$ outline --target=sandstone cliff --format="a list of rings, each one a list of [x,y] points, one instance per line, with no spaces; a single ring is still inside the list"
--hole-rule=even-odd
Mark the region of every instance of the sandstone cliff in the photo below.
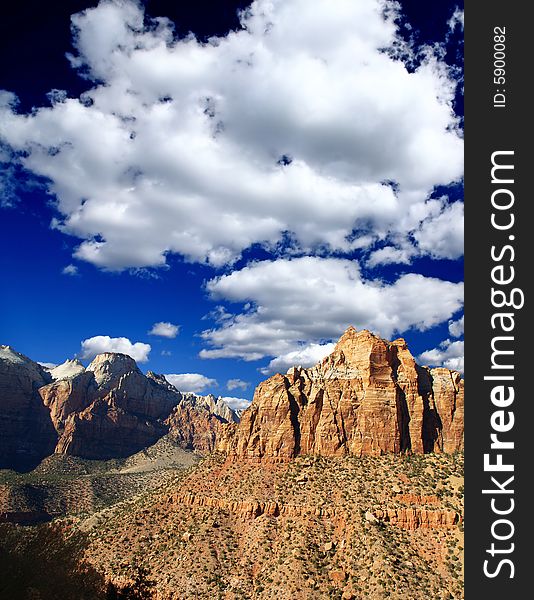
[[[211,452],[215,449],[217,439],[221,436],[222,432],[227,425],[227,422],[217,415],[210,413],[208,409],[204,407],[196,407],[186,402],[182,402],[173,410],[166,423],[169,427],[169,436],[179,447],[189,450],[194,450],[205,453]]]
[[[58,437],[55,452],[82,456],[86,458],[106,458],[127,456],[156,442],[167,430],[163,422],[179,400],[177,396],[141,373],[134,360],[124,354],[105,353],[96,357],[84,371],[69,377],[57,380],[38,389],[44,404],[48,409]]]
[[[14,466],[25,469],[32,467],[53,450],[54,446],[53,440],[54,430],[48,415],[48,411],[43,405],[36,390],[51,380],[49,373],[41,366],[8,346],[0,346],[0,468]]]
[[[215,415],[220,417],[225,421],[229,423],[236,423],[240,420],[237,412],[232,409],[225,403],[221,397],[216,397],[212,394],[201,396],[191,393],[184,393],[183,396],[185,402],[196,408],[204,409]]]
[[[334,351],[319,364],[309,369],[293,367],[285,375],[277,374],[259,385],[252,404],[243,414],[239,425],[227,429],[218,444],[218,449],[234,457],[283,461],[302,455],[340,456],[350,454],[359,456],[408,451],[419,453],[434,451],[453,452],[463,448],[463,381],[458,373],[441,368],[432,370],[418,366],[403,340],[388,342],[365,330],[357,331],[351,326],[340,339]]]

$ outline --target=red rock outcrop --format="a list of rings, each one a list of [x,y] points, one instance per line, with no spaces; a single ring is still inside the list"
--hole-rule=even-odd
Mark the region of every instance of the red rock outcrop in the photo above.
[[[102,459],[127,456],[153,444],[168,431],[164,421],[182,398],[176,390],[172,391],[141,372],[133,359],[126,355],[114,353],[104,353],[96,357],[84,371],[67,378],[57,380],[40,388],[39,393],[45,406],[50,410],[50,415],[58,436],[55,453],[69,454],[95,459]]]
[[[184,402],[175,408],[165,423],[169,426],[169,436],[182,448],[206,453],[211,452],[215,449],[217,439],[226,425],[222,419],[216,415],[210,412],[204,407],[195,407]]]
[[[409,493],[405,494],[398,494],[395,496],[395,500],[406,504],[426,505],[428,504],[433,505],[437,505],[441,504],[440,499],[435,495],[422,495],[416,494]]]
[[[166,381],[164,377],[150,372],[145,376],[138,368],[134,360],[126,355],[115,353],[104,353],[96,357],[85,370],[67,378],[57,380],[38,389],[44,404],[48,409],[58,436],[55,452],[97,459],[128,456],[154,443],[168,432],[181,447],[208,452],[213,450],[217,433],[224,420],[210,412],[203,399],[190,394],[182,394]]]
[[[451,529],[456,527],[461,521],[460,515],[455,511],[448,509],[435,509],[431,510],[420,508],[386,508],[372,511],[373,516],[379,521],[409,530],[424,529]]]
[[[405,451],[420,453],[432,451],[452,452],[463,448],[463,382],[459,374],[445,369],[430,369],[417,366],[403,339],[388,342],[365,330],[359,332],[350,327],[340,339],[333,352],[316,366],[306,369],[294,366],[285,375],[277,374],[257,386],[252,405],[244,412],[239,425],[227,429],[218,444],[218,449],[234,457],[260,460],[285,461],[299,455],[313,454],[326,456],[357,455],[376,455],[389,452],[398,453]]]
[[[68,454],[94,459],[125,457],[153,444],[169,431],[176,442],[185,448],[208,452],[213,450],[216,437],[225,420],[237,420],[235,413],[219,399],[180,392],[162,376],[149,372],[145,377],[131,357],[116,353],[105,353],[97,356],[86,369],[77,360],[69,361],[50,371],[8,347],[1,346],[0,354],[0,467],[20,469],[34,468],[44,457],[53,453]]]
[[[285,516],[294,518],[309,517],[323,517],[327,518],[342,517],[348,518],[346,510],[341,507],[332,506],[318,507],[280,503],[276,501],[240,500],[230,500],[225,498],[199,495],[187,493],[173,495],[168,498],[168,503],[196,507],[206,507],[226,510],[244,519],[253,519],[263,515],[271,517]],[[448,509],[427,509],[414,507],[412,508],[390,508],[376,509],[369,513],[374,521],[394,525],[407,530],[426,529],[451,529],[457,527],[461,520],[460,515],[455,511]]]

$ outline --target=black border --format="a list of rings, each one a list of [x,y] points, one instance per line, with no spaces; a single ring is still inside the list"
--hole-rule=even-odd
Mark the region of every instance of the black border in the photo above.
[[[534,517],[528,514],[532,503],[530,485],[534,452],[531,428],[534,399],[528,362],[531,354],[529,313],[531,296],[528,291],[532,250],[529,215],[533,197],[531,176],[534,172],[533,155],[529,142],[533,131],[531,115],[534,105],[527,91],[532,78],[531,64],[533,32],[532,3],[515,0],[467,2],[465,17],[465,134],[466,150],[465,167],[466,251],[465,255],[466,327],[466,465],[465,482],[466,495],[465,516],[465,590],[467,600],[518,599],[532,597],[531,574],[534,570],[530,565],[533,555],[529,530]],[[515,400],[511,408],[515,416],[515,425],[508,438],[516,444],[505,456],[515,464],[513,488],[516,507],[509,517],[515,526],[513,553],[501,556],[511,558],[515,568],[514,578],[509,578],[510,568],[503,568],[497,577],[489,578],[483,572],[484,559],[491,558],[486,552],[492,541],[490,529],[497,516],[491,511],[489,495],[482,494],[482,490],[491,486],[491,474],[483,471],[484,454],[489,451],[491,427],[489,418],[495,407],[491,404],[490,392],[495,382],[484,381],[484,376],[491,374],[491,339],[496,333],[491,329],[490,318],[495,309],[491,305],[491,269],[495,265],[490,256],[490,246],[506,244],[509,233],[515,234],[515,280],[512,287],[521,287],[525,293],[525,306],[515,312],[514,350]],[[498,232],[491,225],[491,194],[495,187],[491,182],[491,154],[499,149],[514,151],[514,231]],[[496,85],[493,80],[494,27],[506,26],[506,86]],[[506,108],[494,108],[493,95],[501,87],[506,89]]]

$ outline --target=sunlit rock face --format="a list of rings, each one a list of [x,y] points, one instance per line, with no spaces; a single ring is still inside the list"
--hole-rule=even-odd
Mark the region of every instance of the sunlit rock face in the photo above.
[[[282,461],[301,455],[311,454],[327,456],[356,455],[377,455],[389,452],[453,452],[463,448],[463,382],[459,373],[445,369],[430,369],[418,366],[402,338],[389,343],[366,330],[358,331],[351,327],[342,336],[331,354],[313,368],[292,367],[285,375],[277,374],[260,384],[256,390],[252,405],[243,414],[240,423],[220,438],[218,449],[236,457]]]

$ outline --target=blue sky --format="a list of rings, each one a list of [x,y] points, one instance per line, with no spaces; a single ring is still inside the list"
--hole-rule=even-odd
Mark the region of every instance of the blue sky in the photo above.
[[[138,4],[74,2],[45,11],[41,2],[10,10],[2,30],[3,55],[10,57],[0,73],[0,158],[3,162],[0,253],[3,278],[0,325],[1,341],[34,359],[55,364],[75,355],[89,359],[96,350],[130,348],[144,370],[187,376],[174,380],[198,392],[250,399],[256,384],[268,374],[293,362],[314,363],[349,324],[372,329],[387,338],[404,337],[422,362],[463,368],[463,268],[462,11],[456,2],[402,2],[402,9],[381,14],[373,0],[346,0],[333,11],[329,2],[317,2],[313,14],[303,0],[255,4],[237,18],[245,2],[196,3],[189,8],[162,1]]]

